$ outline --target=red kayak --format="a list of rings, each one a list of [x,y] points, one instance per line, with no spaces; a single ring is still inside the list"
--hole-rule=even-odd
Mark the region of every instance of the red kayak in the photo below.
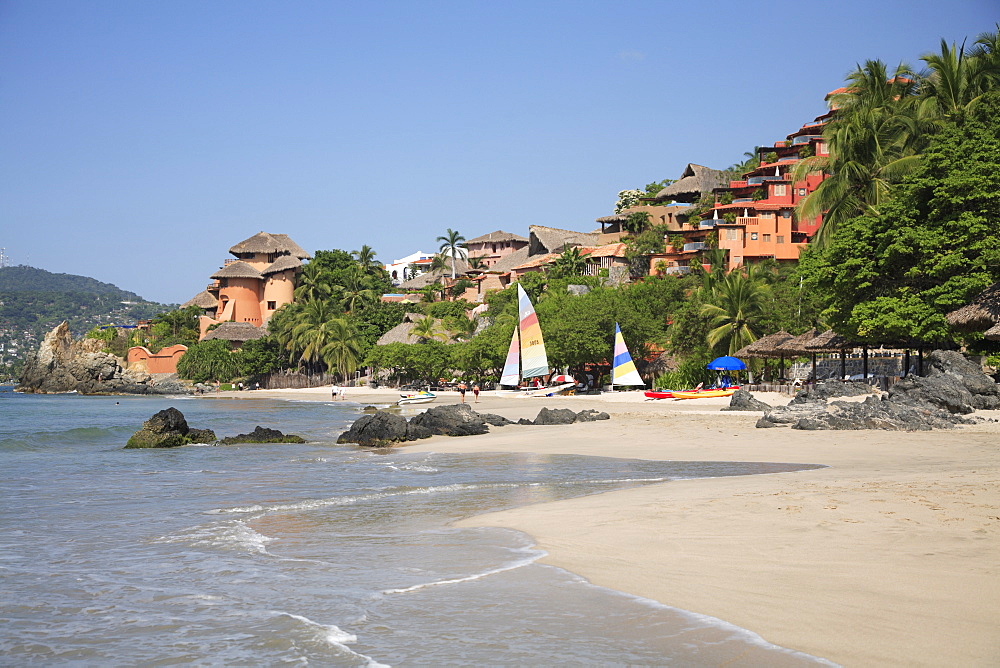
[[[648,391],[644,392],[645,396],[650,399],[661,399],[674,398],[674,391],[670,390],[665,390],[663,391]],[[696,389],[682,391],[686,394],[698,392],[714,392],[718,389],[712,389],[696,388]],[[728,390],[735,390],[739,389],[739,386],[731,386],[726,389]]]

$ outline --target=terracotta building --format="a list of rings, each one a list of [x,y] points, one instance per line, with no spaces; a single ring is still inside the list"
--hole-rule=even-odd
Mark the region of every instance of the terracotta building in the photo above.
[[[210,325],[224,322],[247,323],[255,327],[263,327],[278,308],[293,301],[296,276],[301,270],[301,260],[311,257],[287,235],[261,232],[228,249],[235,259],[226,260],[224,266],[210,277],[215,281],[183,306],[198,305],[204,312],[200,319],[200,338],[204,339]]]
[[[501,231],[495,231],[467,241],[466,246],[468,258],[481,258],[486,268],[492,267],[501,259],[529,245],[529,240],[512,233]]]

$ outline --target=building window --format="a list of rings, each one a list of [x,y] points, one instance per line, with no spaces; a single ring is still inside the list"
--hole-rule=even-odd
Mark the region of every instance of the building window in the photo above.
[[[817,154],[828,154],[827,144],[824,142],[817,142]]]
[[[784,235],[778,235],[776,241],[777,244],[783,244],[785,243],[785,239]]]
[[[750,239],[755,241],[758,240],[758,234],[757,232],[753,232],[751,233],[750,234]]]
[[[739,230],[734,228],[726,228],[726,239],[735,241],[739,239],[738,232],[739,234]]]
[[[798,190],[798,194],[801,198],[802,197],[806,196],[807,192],[807,188],[799,188]]]
[[[774,187],[774,196],[785,196],[787,193],[787,186],[784,184],[775,184]]]
[[[771,240],[771,234],[764,233],[763,236],[762,241],[766,242],[770,242]]]
[[[270,310],[276,310],[277,306],[275,301],[268,301],[267,304],[267,309]]]
[[[791,216],[791,211],[789,210],[782,210],[781,214],[783,218],[790,218]]]

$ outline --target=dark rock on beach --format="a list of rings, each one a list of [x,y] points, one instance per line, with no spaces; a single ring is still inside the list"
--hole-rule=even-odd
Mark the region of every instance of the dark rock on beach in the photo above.
[[[873,394],[862,402],[826,401],[829,396],[844,396],[843,392],[854,392],[858,395],[875,392],[864,383],[822,383],[806,397],[802,391],[788,405],[770,410],[757,422],[757,427],[790,426],[794,429],[851,429],[916,430],[947,429],[959,424],[974,424],[979,419],[959,417],[981,409],[1000,409],[1000,387],[979,366],[968,361],[959,353],[952,351],[933,351],[928,357],[927,375],[922,377],[910,376],[896,383],[887,395]]]
[[[610,420],[610,416],[608,413],[591,409],[586,409],[576,414],[576,422],[587,422],[605,420]]]
[[[867,383],[850,381],[844,382],[837,380],[829,380],[817,383],[813,386],[799,390],[789,404],[799,404],[811,402],[818,402],[822,403],[832,398],[872,395],[880,392]]]
[[[257,426],[250,434],[240,434],[236,436],[223,438],[218,442],[222,445],[227,445],[243,443],[305,443],[305,439],[297,435],[291,434],[285,434],[278,430]]]
[[[397,442],[409,440],[407,420],[400,415],[384,411],[379,411],[374,413],[366,414],[354,422],[348,431],[340,435],[337,442],[341,444],[350,443],[371,447],[381,447]]]
[[[754,396],[747,390],[739,389],[732,395],[730,405],[721,409],[723,411],[760,411],[771,410],[771,406],[754,398]]]
[[[483,416],[472,409],[468,404],[461,403],[434,407],[410,419],[409,426],[422,428],[420,434],[425,430],[430,435],[439,435],[460,436],[475,435],[488,433],[489,427]]]
[[[160,448],[175,447],[195,443],[213,443],[216,439],[215,434],[210,430],[190,429],[182,413],[175,408],[171,407],[154,414],[149,420],[144,422],[143,427],[130,438],[125,447],[129,449],[142,448]]]
[[[549,409],[543,406],[533,422],[534,425],[560,425],[571,424],[576,421],[577,415],[574,411],[565,408],[555,409]]]

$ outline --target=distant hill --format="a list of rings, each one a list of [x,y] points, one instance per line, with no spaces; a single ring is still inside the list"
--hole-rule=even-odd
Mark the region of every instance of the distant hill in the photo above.
[[[25,355],[37,347],[46,333],[64,320],[68,322],[71,332],[78,337],[98,325],[134,325],[137,320],[148,319],[160,313],[176,309],[177,305],[144,301],[139,295],[89,277],[58,273],[23,265],[12,267],[0,267],[0,380],[14,376]]]
[[[137,294],[125,291],[112,284],[102,282],[89,277],[62,273],[54,273],[41,269],[24,265],[0,268],[0,292],[62,292],[83,293],[118,296],[121,301],[144,301]]]

